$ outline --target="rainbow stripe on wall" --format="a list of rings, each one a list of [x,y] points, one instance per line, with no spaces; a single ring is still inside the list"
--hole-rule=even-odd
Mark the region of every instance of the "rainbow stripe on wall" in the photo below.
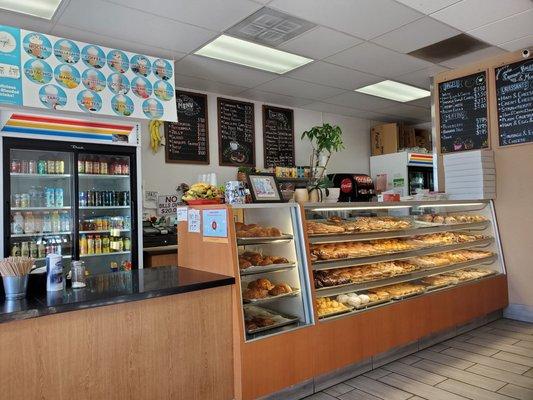
[[[2,128],[2,132],[37,135],[52,136],[68,139],[93,139],[107,141],[128,141],[128,137],[132,132],[135,126],[110,123],[103,123],[84,120],[22,114],[13,113]]]
[[[432,167],[433,165],[433,156],[432,154],[410,153],[408,155],[408,165],[411,166],[419,166]]]

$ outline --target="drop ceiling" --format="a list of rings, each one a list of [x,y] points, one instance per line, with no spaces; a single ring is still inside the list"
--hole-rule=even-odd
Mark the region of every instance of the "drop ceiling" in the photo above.
[[[405,104],[353,92],[358,88],[387,79],[392,79],[429,90],[430,77],[441,71],[505,52],[533,46],[533,1],[528,0],[244,0],[91,0],[65,0],[51,21],[0,10],[0,24],[12,25],[65,37],[176,60],[176,86],[330,113],[387,121],[403,120],[415,123],[430,121],[429,101],[423,99]],[[314,62],[283,75],[279,75],[194,55],[195,51],[259,11],[263,6],[310,23],[312,28],[274,47],[313,59]],[[408,53],[462,33],[489,43],[487,48],[436,64],[412,56]]]

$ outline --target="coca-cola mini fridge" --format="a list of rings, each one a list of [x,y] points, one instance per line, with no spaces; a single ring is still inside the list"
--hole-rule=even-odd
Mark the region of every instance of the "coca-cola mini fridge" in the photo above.
[[[138,232],[139,200],[137,183],[139,179],[138,128],[136,124],[62,118],[52,116],[2,112],[2,116],[3,202],[3,256],[19,255],[32,257],[35,261],[36,272],[44,272],[45,256],[52,253],[62,255],[64,267],[70,265],[71,260],[82,260],[91,275],[139,267],[140,241]]]

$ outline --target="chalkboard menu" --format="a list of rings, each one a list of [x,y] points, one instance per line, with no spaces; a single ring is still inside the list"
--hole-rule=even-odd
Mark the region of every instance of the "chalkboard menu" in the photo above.
[[[533,59],[528,59],[500,67],[495,69],[496,79],[497,112],[498,116],[499,136],[499,142],[500,146],[526,143],[533,141]]]
[[[165,159],[167,163],[209,164],[209,146],[207,96],[203,94],[182,91],[176,90],[177,116],[177,122],[173,123],[165,122],[164,127],[166,143],[165,146]]]
[[[255,138],[254,107],[253,103],[244,102],[221,98],[217,98],[218,112],[218,126],[219,156],[219,164],[225,166],[255,166]]]
[[[264,168],[279,166],[284,167],[291,167],[295,166],[294,133],[294,115],[293,110],[263,105],[263,133],[264,155]]]
[[[441,152],[445,153],[487,148],[489,147],[489,141],[487,111],[487,94],[486,71],[445,82],[439,83],[439,105],[440,127],[440,138]]]

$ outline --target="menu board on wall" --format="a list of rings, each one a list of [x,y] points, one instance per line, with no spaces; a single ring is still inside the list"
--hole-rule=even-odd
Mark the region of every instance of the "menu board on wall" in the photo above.
[[[486,70],[478,73],[445,82],[439,83],[440,144],[442,153],[489,148],[489,142],[487,108],[487,93]]]
[[[284,167],[291,167],[295,166],[294,131],[294,113],[292,109],[287,109],[263,105],[263,134],[264,156],[264,168],[279,166]]]
[[[177,122],[173,123],[166,122],[164,126],[165,136],[165,162],[172,163],[209,164],[209,144],[208,121],[208,111],[207,96],[203,94],[188,92],[177,90],[176,95]]]
[[[497,106],[499,134],[499,142],[500,146],[526,143],[533,142],[533,59],[528,59],[500,67],[495,69]]]
[[[254,104],[245,102],[222,98],[217,98],[218,118],[219,164],[225,166],[255,166],[255,137]]]
[[[99,115],[111,115],[123,118],[156,119],[176,121],[176,112],[174,98],[174,80],[173,61],[124,51],[6,26],[0,24],[0,103],[65,111],[81,112]]]

